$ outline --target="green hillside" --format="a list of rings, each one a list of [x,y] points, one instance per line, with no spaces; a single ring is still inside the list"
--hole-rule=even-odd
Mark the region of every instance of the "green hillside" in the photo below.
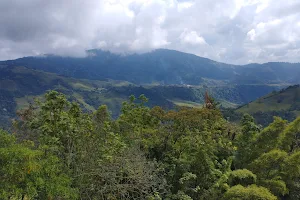
[[[262,124],[267,124],[272,120],[273,116],[280,116],[288,120],[292,120],[298,116],[300,116],[300,88],[299,84],[294,86],[291,86],[285,89],[275,92],[275,91],[267,95],[261,97],[256,100],[238,108],[236,111],[239,113],[248,113],[252,115]]]
[[[99,105],[106,104],[112,113],[112,117],[118,117],[122,102],[127,100],[130,95],[138,96],[143,94],[150,99],[148,106],[159,105],[167,109],[175,108],[176,106],[201,107],[203,103],[205,90],[220,102],[223,107],[236,107],[239,105],[244,104],[272,91],[280,89],[283,86],[277,85],[218,85],[214,83],[207,83],[207,85],[192,86],[186,85],[136,85],[129,82],[123,81],[108,80],[104,81],[77,79],[68,77],[60,76],[56,74],[32,69],[20,66],[16,67],[2,66],[0,69],[0,124],[7,124],[8,121],[15,116],[16,111],[25,107],[34,101],[34,99],[40,96],[49,90],[56,90],[65,94],[70,100],[77,101],[83,109],[89,112],[94,111]]]
[[[59,76],[55,74],[51,73],[34,70],[23,67],[2,67],[0,70],[0,124],[7,124],[8,121],[15,116],[16,111],[25,107],[26,107],[36,99],[49,90],[55,90],[65,93],[70,100],[76,100],[81,105],[84,110],[89,111],[95,110],[93,105],[105,103],[113,109],[119,106],[127,97],[115,97],[112,99],[106,95],[105,91],[113,85],[115,87],[128,85],[128,82],[110,81],[95,81],[81,80]],[[92,104],[91,100],[87,101],[86,99],[88,95],[93,96],[97,96],[96,102]]]

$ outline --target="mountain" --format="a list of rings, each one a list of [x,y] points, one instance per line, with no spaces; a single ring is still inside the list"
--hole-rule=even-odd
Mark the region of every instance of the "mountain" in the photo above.
[[[47,90],[55,90],[65,93],[70,100],[76,101],[88,112],[94,111],[99,105],[106,104],[111,111],[113,117],[118,116],[123,102],[126,101],[131,94],[138,96],[144,93],[149,100],[148,106],[158,105],[168,109],[178,106],[182,106],[197,107],[202,106],[205,91],[209,91],[210,95],[217,99],[221,103],[223,107],[234,107],[246,103],[274,90],[278,90],[282,86],[274,85],[221,85],[201,86],[175,85],[137,85],[129,82],[123,81],[108,80],[104,81],[95,80],[79,79],[57,75],[57,74],[38,70],[21,66],[2,66],[0,68],[0,124],[7,124],[10,119],[15,117],[16,111],[25,107],[32,103],[35,98],[40,98]]]
[[[249,103],[240,107],[235,111],[238,113],[248,113],[254,116],[261,125],[266,125],[273,120],[273,116],[279,116],[290,121],[294,119],[298,116],[300,116],[300,85],[294,85],[276,92],[275,91],[267,95],[261,97],[256,100]]]
[[[148,53],[127,55],[120,55],[100,50],[91,50],[87,51],[88,56],[81,58],[62,57],[58,56],[48,55],[37,57],[26,57],[14,60],[4,61],[0,62],[1,66],[24,66],[33,69],[37,69],[42,71],[55,73],[60,75],[83,79],[101,80],[105,80],[109,79],[127,81],[136,84],[171,84],[204,85],[209,83],[222,84],[296,84],[300,82],[300,63],[273,63],[240,65],[234,65],[226,64],[189,54],[172,50],[160,49]]]
[[[217,99],[224,107],[235,107],[252,101],[273,91],[277,91],[289,85],[300,83],[300,63],[277,63],[253,64],[239,66],[222,63],[193,55],[172,50],[160,49],[148,53],[127,55],[120,55],[100,50],[91,50],[87,51],[88,56],[80,58],[63,57],[51,55],[36,57],[26,57],[14,60],[0,61],[0,121],[7,121],[15,116],[15,111],[31,103],[35,97],[39,97],[48,90],[57,90],[66,94],[70,100],[76,100],[86,111],[92,111],[102,104],[107,104],[114,118],[119,114],[122,102],[128,99],[131,94],[138,96],[144,93],[150,100],[148,106],[159,105],[169,109],[178,106],[188,106],[193,107],[202,106],[205,91],[209,91],[210,95]],[[249,103],[251,113],[261,116],[262,110],[258,110],[259,106],[252,109]],[[239,113],[248,111],[244,107],[240,107]],[[275,110],[263,112],[284,112]],[[295,112],[287,112],[294,115]]]

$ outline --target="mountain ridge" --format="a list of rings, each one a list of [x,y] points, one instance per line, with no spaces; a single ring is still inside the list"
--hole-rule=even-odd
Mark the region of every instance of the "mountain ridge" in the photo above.
[[[122,103],[132,94],[136,95],[145,94],[150,100],[149,105],[161,105],[167,108],[173,108],[177,106],[202,106],[205,91],[209,91],[212,96],[222,103],[222,105],[232,107],[250,102],[273,91],[279,90],[287,86],[300,83],[300,64],[270,62],[263,64],[251,64],[243,66],[222,63],[194,55],[173,50],[160,49],[155,51],[142,54],[124,55],[118,55],[104,50],[89,50],[90,56],[82,58],[74,58],[51,55],[39,57],[27,57],[0,62],[0,112],[3,116],[13,117],[16,110],[48,90],[54,89],[67,94],[71,100],[76,100],[87,110],[93,110],[101,104],[108,104],[111,110],[119,110]],[[9,105],[5,101],[11,101]]]
[[[78,103],[88,112],[94,111],[100,104],[106,104],[112,113],[112,117],[117,117],[123,101],[126,101],[131,94],[137,96],[144,94],[149,100],[148,106],[158,105],[168,109],[174,108],[178,106],[198,107],[203,105],[205,91],[209,91],[212,96],[222,103],[223,107],[234,107],[241,104],[246,103],[274,90],[279,90],[283,86],[273,85],[222,85],[215,83],[207,82],[207,86],[169,85],[136,85],[132,83],[124,81],[108,80],[104,81],[94,80],[78,79],[70,77],[61,76],[54,73],[46,72],[20,66],[2,66],[0,69],[0,124],[8,123],[10,119],[15,117],[16,111],[29,105],[34,99],[39,97],[49,90],[56,90],[65,94],[69,99]]]
[[[195,55],[174,50],[160,49],[146,53],[141,54],[121,55],[112,53],[108,51],[98,50],[87,50],[90,56],[79,58],[56,56],[28,57],[20,58],[15,60],[1,61],[0,65],[15,66],[25,66],[29,68],[55,73],[60,75],[83,79],[103,80],[108,79],[128,81],[137,84],[151,84],[155,83],[164,84],[179,84],[198,85],[205,84],[204,79],[208,79],[220,81],[231,84],[277,84],[284,83],[295,84],[299,83],[300,71],[300,63],[274,62],[270,62],[262,64],[256,64],[238,65],[228,64],[201,57]]]
[[[13,59],[4,60],[0,60],[0,62],[11,61],[18,60],[24,58],[37,58],[50,57],[75,58],[79,58],[94,57],[93,53],[96,51],[100,52],[113,54],[121,57],[124,56],[129,56],[138,55],[149,54],[153,52],[167,51],[179,53],[188,55],[200,58],[206,60],[217,62],[222,64],[236,66],[240,66],[257,65],[272,64],[276,63],[293,64],[300,64],[300,62],[296,62],[278,61],[271,61],[260,63],[252,62],[254,63],[238,64],[228,63],[221,61],[217,61],[210,58],[205,57],[196,55],[196,54],[191,53],[177,50],[173,49],[162,48],[154,49],[153,50],[142,53],[115,53],[108,50],[104,50],[95,48],[91,49],[86,50],[87,54],[86,56],[78,56],[80,57],[73,56],[66,56],[53,54],[49,53],[50,54],[44,54],[33,56],[26,56]]]

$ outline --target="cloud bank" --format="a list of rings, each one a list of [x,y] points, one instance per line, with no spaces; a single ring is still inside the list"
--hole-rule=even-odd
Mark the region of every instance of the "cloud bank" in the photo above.
[[[164,0],[53,0],[49,1],[39,0],[1,0],[0,5],[0,60],[12,59],[24,56],[51,53],[64,56],[85,56],[85,50],[96,48],[122,53],[144,52],[159,48],[167,48],[191,53],[227,63],[242,64],[253,62],[283,61],[300,62],[300,0],[294,0]]]

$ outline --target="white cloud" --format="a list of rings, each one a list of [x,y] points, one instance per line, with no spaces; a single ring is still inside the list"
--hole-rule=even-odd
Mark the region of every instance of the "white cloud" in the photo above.
[[[179,36],[181,37],[179,37],[182,43],[186,43],[194,45],[201,45],[206,44],[206,42],[204,38],[198,35],[196,31],[190,31],[186,30]]]
[[[178,3],[177,7],[179,12],[184,11],[182,10],[187,9],[193,6],[194,4],[194,2],[182,2]]]
[[[238,64],[252,62],[283,61],[300,61],[300,31],[299,27],[300,17],[300,1],[292,0],[201,0],[73,0],[53,0],[49,1],[37,0],[1,0],[0,5],[0,60],[17,58],[22,56],[49,53],[71,56],[85,56],[85,49],[100,48],[116,52],[143,52],[158,48],[169,48],[188,52],[225,62]]]
[[[255,40],[256,33],[254,29],[250,30],[247,34],[247,35],[251,41]]]
[[[262,1],[257,7],[255,12],[256,12],[257,15],[259,13],[266,9],[269,5],[269,0],[264,0],[266,1]]]

